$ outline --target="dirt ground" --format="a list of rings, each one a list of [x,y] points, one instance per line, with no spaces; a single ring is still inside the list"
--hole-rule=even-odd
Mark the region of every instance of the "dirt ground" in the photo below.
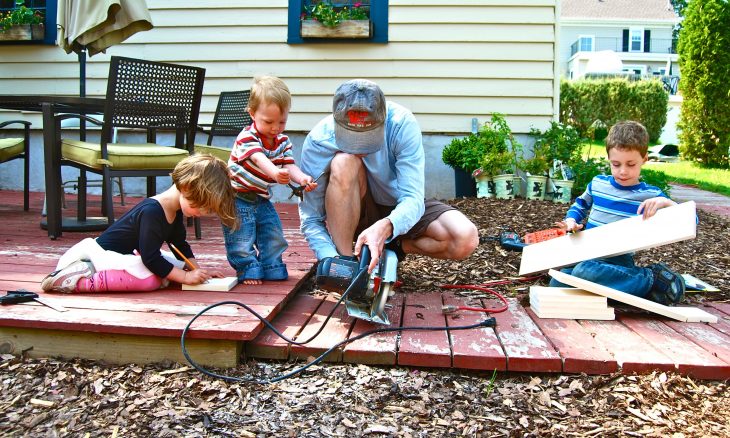
[[[727,382],[701,381],[666,373],[635,376],[536,375],[479,373],[440,370],[324,364],[313,367],[301,375],[270,385],[229,383],[209,378],[183,364],[167,363],[143,366],[114,366],[78,360],[32,359],[0,354],[0,436],[243,437],[403,436],[408,437],[459,436],[660,436],[665,437],[730,436],[730,395]],[[567,206],[543,201],[466,199],[451,201],[478,225],[482,243],[471,258],[456,263],[409,256],[399,270],[406,291],[436,290],[443,283],[479,283],[517,275],[520,253],[503,250],[493,238],[504,226],[521,234],[546,228],[563,215]],[[701,212],[697,239],[639,253],[636,263],[645,264],[660,261],[681,272],[687,272],[724,290],[718,293],[690,293],[686,301],[728,301],[730,288],[729,219]],[[273,377],[302,364],[251,361],[234,369],[220,371],[229,375]],[[499,286],[501,292],[520,297],[525,295],[527,285]]]

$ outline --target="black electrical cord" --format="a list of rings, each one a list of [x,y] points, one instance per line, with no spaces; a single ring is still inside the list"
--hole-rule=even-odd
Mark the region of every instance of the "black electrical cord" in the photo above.
[[[233,304],[244,308],[261,321],[279,337],[295,345],[303,345],[310,342],[320,334],[340,304],[349,293],[353,285],[358,282],[354,280],[337,302],[326,318],[319,330],[306,341],[293,341],[280,332],[267,320],[246,304],[236,301],[224,301],[210,305],[199,312],[188,322],[181,335],[181,346],[182,352],[187,361],[197,370],[203,374],[230,382],[237,382],[263,384],[275,383],[293,376],[322,361],[329,353],[343,345],[373,334],[408,330],[421,331],[464,330],[482,327],[493,327],[497,324],[495,318],[489,318],[478,323],[466,326],[440,327],[425,327],[419,326],[375,329],[361,334],[355,337],[344,340],[334,345],[312,361],[290,372],[268,380],[261,380],[253,378],[245,378],[221,375],[208,370],[195,362],[188,353],[185,342],[187,333],[194,322],[208,311],[218,306]],[[355,278],[356,280],[362,275],[367,274],[367,269],[362,269]]]

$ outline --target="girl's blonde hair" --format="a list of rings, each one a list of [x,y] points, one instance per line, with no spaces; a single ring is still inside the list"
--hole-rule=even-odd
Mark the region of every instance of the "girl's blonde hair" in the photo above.
[[[256,76],[253,81],[249,101],[248,110],[254,112],[264,103],[268,103],[277,105],[282,113],[288,112],[291,106],[291,97],[289,89],[284,82],[280,78],[273,76]]]
[[[235,192],[231,184],[227,163],[210,154],[194,154],[184,159],[177,164],[171,174],[172,180],[177,188],[193,206],[216,214],[224,225],[230,228],[237,228],[238,222],[235,207]]]

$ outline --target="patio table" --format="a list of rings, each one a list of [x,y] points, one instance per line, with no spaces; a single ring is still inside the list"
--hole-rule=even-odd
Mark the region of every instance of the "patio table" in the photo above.
[[[46,202],[47,215],[45,221],[41,220],[41,227],[47,229],[48,236],[53,240],[61,236],[63,231],[85,231],[105,229],[108,225],[105,217],[82,220],[75,218],[63,218],[61,208],[62,193],[60,144],[54,128],[54,116],[59,113],[92,114],[103,114],[105,99],[73,96],[49,95],[0,95],[0,108],[14,110],[38,112],[42,112],[43,128],[44,166]],[[85,132],[82,125],[81,135],[83,140]]]

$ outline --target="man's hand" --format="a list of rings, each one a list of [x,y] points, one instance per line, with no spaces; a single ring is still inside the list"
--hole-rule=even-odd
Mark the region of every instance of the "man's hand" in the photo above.
[[[653,216],[659,209],[664,208],[671,206],[676,205],[676,203],[670,199],[663,197],[656,197],[645,200],[641,203],[637,210],[637,214],[643,214],[643,218],[647,219]]]
[[[354,254],[359,255],[362,247],[365,243],[369,247],[371,256],[371,260],[368,269],[369,274],[377,265],[384,248],[385,240],[392,235],[393,227],[389,219],[385,218],[376,222],[361,233],[358,237],[355,245]]]
[[[563,221],[555,222],[555,226],[559,227],[559,228],[564,230],[569,233],[570,232],[574,232],[583,229],[583,224],[578,224],[573,218],[568,218]]]

